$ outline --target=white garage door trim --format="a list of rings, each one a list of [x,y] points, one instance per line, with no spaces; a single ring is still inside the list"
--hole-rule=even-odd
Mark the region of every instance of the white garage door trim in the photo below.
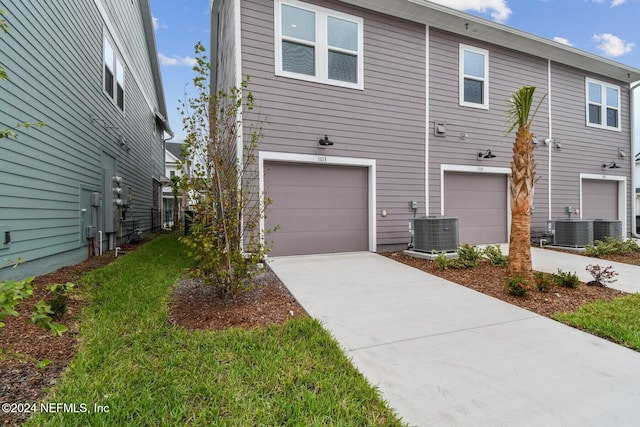
[[[473,166],[463,165],[441,164],[440,169],[440,204],[441,208],[440,215],[444,216],[445,208],[445,188],[444,184],[445,176],[445,172],[462,172],[479,174],[499,174],[507,176],[507,186],[506,191],[507,205],[507,241],[510,237],[511,217],[510,190],[510,182],[509,178],[511,174],[510,168],[496,167]]]
[[[626,186],[627,178],[623,176],[606,175],[602,175],[581,173],[580,176],[579,188],[580,198],[580,217],[582,220],[583,208],[583,180],[590,180],[618,181],[618,220],[620,220],[622,224],[622,236],[627,236],[627,209]]]
[[[301,163],[367,167],[368,171],[368,246],[370,252],[376,252],[377,247],[376,232],[376,159],[369,159],[329,156],[300,154],[277,152],[259,151],[258,156],[259,178],[260,204],[262,209],[264,205],[265,175],[265,162],[288,162]],[[261,242],[264,243],[265,225],[263,216],[260,220],[260,234]]]

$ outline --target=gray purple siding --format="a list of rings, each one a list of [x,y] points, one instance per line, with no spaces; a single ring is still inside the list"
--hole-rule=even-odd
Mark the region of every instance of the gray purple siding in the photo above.
[[[364,90],[354,90],[275,76],[274,51],[274,7],[272,2],[244,0],[242,4],[242,74],[251,76],[250,88],[258,100],[262,114],[268,117],[270,124],[265,127],[261,150],[314,155],[375,159],[377,171],[377,248],[406,245],[409,241],[407,218],[412,215],[409,205],[409,200],[419,200],[419,213],[424,213],[425,177],[425,27],[331,1],[308,2],[364,18]],[[318,139],[326,135],[335,143],[327,149],[318,148]],[[383,218],[379,214],[382,209],[389,214]]]
[[[553,136],[561,141],[562,147],[560,151],[552,150],[552,218],[566,218],[565,206],[578,207],[580,203],[579,184],[579,173],[620,176],[627,177],[627,212],[626,212],[628,231],[630,230],[631,189],[630,168],[631,145],[630,128],[629,93],[625,83],[613,81],[602,76],[591,75],[553,62],[551,84],[552,90]],[[585,76],[620,86],[621,114],[621,132],[599,129],[586,126],[585,109]],[[602,170],[602,164],[613,162],[619,165],[619,169]],[[618,149],[623,149],[628,156],[624,159],[618,158]]]
[[[524,85],[536,86],[535,106],[547,91],[547,61],[514,51],[431,28],[429,54],[429,111],[430,121],[429,144],[429,188],[430,214],[441,214],[440,165],[451,164],[485,169],[491,167],[510,168],[514,134],[506,135],[506,112],[511,94]],[[489,110],[459,106],[459,47],[460,43],[488,50],[489,59]],[[537,174],[540,178],[534,204],[536,208],[531,226],[546,226],[547,197],[544,189],[547,184],[545,175],[547,167],[546,157],[540,154],[542,150],[536,150]],[[544,136],[548,135],[548,110],[546,100],[541,106],[532,127],[533,133]],[[435,136],[433,126],[435,121],[446,122],[446,136]],[[491,149],[496,158],[478,160],[477,153]],[[466,138],[461,138],[461,134],[467,134]]]

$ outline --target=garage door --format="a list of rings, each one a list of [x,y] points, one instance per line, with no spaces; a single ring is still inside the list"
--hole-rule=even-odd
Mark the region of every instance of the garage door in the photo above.
[[[368,168],[294,163],[266,162],[265,167],[265,182],[266,196],[273,202],[267,209],[265,228],[270,229],[277,225],[280,229],[268,236],[273,246],[270,255],[274,256],[355,251],[368,250]]]
[[[499,174],[482,174],[447,172],[444,176],[444,215],[459,218],[459,239],[461,243],[481,244],[498,243],[508,242],[507,233],[507,176]]]
[[[582,191],[583,197],[582,206],[583,210],[582,217],[586,219],[604,219],[615,220],[619,219],[618,212],[618,182],[605,180],[591,180],[583,179]]]

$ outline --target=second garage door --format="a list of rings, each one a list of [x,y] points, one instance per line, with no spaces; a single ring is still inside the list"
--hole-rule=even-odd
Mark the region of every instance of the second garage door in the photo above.
[[[268,207],[265,223],[267,230],[278,225],[279,229],[268,236],[267,240],[272,242],[271,256],[358,251],[368,251],[368,169],[364,167],[353,167],[296,163],[268,162],[265,165],[265,185],[266,195],[273,203]]]
[[[583,218],[588,219],[599,219],[618,220],[618,181],[597,180],[585,179],[582,184],[583,206]]]
[[[444,215],[459,218],[459,243],[481,244],[500,243],[507,243],[507,176],[500,174],[485,174],[446,172],[444,176]]]

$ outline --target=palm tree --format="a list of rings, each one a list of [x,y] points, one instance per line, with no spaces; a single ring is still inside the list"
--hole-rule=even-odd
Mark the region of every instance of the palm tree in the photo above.
[[[513,146],[513,157],[511,165],[510,193],[511,213],[511,226],[507,272],[509,277],[522,277],[531,283],[533,278],[530,243],[530,227],[535,181],[534,136],[530,129],[533,119],[546,95],[541,100],[536,109],[530,117],[532,103],[536,87],[531,86],[524,86],[511,95],[510,107],[507,111],[508,134],[517,128],[515,142]]]

